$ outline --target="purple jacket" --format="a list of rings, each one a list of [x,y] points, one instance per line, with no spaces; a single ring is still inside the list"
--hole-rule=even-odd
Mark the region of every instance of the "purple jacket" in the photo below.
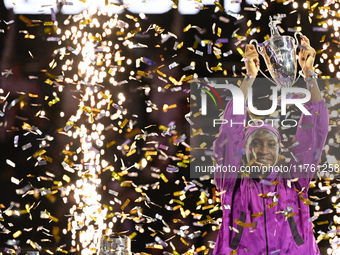
[[[313,232],[308,203],[307,203],[309,183],[313,179],[315,172],[304,169],[302,173],[297,174],[299,165],[307,164],[316,166],[319,162],[328,132],[329,118],[325,102],[321,101],[310,101],[304,105],[312,115],[304,115],[300,118],[294,144],[299,144],[290,150],[294,155],[287,167],[296,167],[296,172],[286,174],[273,172],[264,180],[246,178],[237,178],[237,172],[215,172],[215,182],[220,195],[223,213],[222,223],[220,227],[213,255],[228,255],[232,254],[247,255],[269,255],[273,254],[308,255],[320,254]],[[221,125],[218,138],[214,141],[214,151],[217,156],[217,161],[219,165],[240,167],[245,143],[245,129],[243,125],[236,125],[232,127],[228,125]],[[241,123],[246,119],[246,115],[232,115],[232,99],[227,105],[224,115],[225,120]],[[292,182],[287,181],[299,177],[298,181]],[[267,194],[266,198],[259,196],[259,194]],[[276,179],[279,184],[274,184]]]

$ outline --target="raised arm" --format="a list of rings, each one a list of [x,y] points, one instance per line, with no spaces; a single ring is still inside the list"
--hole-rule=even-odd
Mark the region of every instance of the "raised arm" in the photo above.
[[[247,73],[240,87],[244,95],[244,97],[245,101],[246,101],[248,94],[248,88],[252,87],[253,84],[256,77],[258,73],[260,64],[259,63],[259,56],[256,50],[254,45],[248,44],[247,43],[245,53],[243,56],[243,60],[245,63],[245,65]]]
[[[296,168],[297,173],[292,174],[299,178],[300,185],[308,190],[309,184],[311,180],[314,177],[322,152],[328,134],[329,118],[328,110],[319,89],[316,77],[314,74],[314,68],[315,50],[310,46],[308,38],[305,36],[301,36],[302,40],[302,49],[299,54],[299,63],[304,73],[307,87],[311,93],[311,100],[305,105],[306,109],[313,115],[302,115],[298,126],[294,144],[296,145],[292,150],[292,163],[299,167]],[[301,168],[303,172],[299,172]]]
[[[230,193],[233,191],[241,161],[242,156],[244,152],[246,117],[246,110],[243,115],[233,115],[233,98],[227,105],[223,117],[227,124],[225,124],[220,126],[218,138],[214,142],[213,148],[216,155],[216,159],[219,166],[227,170],[226,172],[218,171],[220,172],[215,171],[215,184],[220,193]],[[259,58],[254,46],[252,45],[246,45],[245,53],[243,57],[245,61],[246,71],[247,69],[247,75],[244,79],[240,87],[246,100],[247,96],[248,88],[252,86],[259,68]],[[230,122],[235,123],[231,126]],[[236,169],[236,171],[232,171],[232,169]],[[246,109],[245,105],[243,109]]]
[[[317,76],[314,72],[314,64],[316,53],[315,49],[310,46],[310,42],[308,38],[306,36],[302,35],[301,36],[301,49],[299,53],[299,65],[300,65],[307,84],[307,87],[311,94],[311,101],[319,101],[323,100],[317,82]]]

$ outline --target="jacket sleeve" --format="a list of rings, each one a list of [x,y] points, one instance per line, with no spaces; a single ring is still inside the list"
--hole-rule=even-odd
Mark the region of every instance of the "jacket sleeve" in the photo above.
[[[223,118],[226,124],[220,125],[219,133],[217,138],[213,144],[213,149],[215,154],[218,167],[215,166],[215,170],[214,174],[215,182],[217,188],[219,192],[231,193],[233,191],[241,161],[242,156],[244,152],[245,127],[246,125],[246,108],[244,104],[244,115],[233,115],[233,98],[228,103],[225,110]]]
[[[292,155],[291,162],[296,167],[291,170],[294,177],[299,177],[298,183],[308,191],[310,181],[314,178],[325,143],[327,137],[329,125],[329,115],[324,100],[320,101],[310,101],[304,105],[311,115],[302,115],[298,125],[295,140],[292,146],[291,153]]]

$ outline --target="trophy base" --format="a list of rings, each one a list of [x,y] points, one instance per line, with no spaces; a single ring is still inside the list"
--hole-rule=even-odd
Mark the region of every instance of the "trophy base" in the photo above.
[[[131,240],[126,236],[121,236],[111,237],[105,236],[101,238],[100,243],[100,247],[99,247],[97,255],[131,255]]]

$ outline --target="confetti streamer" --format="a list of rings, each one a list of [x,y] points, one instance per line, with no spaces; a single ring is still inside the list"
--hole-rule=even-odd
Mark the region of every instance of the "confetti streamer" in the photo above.
[[[23,16],[18,18],[28,28],[21,35],[29,39],[40,40],[30,25],[53,26],[59,30],[45,36],[44,40],[58,44],[49,68],[45,86],[52,90],[58,90],[58,94],[34,97],[15,98],[11,91],[11,100],[0,98],[8,103],[0,114],[2,118],[15,106],[25,110],[32,101],[36,106],[41,99],[45,105],[49,105],[54,115],[62,117],[58,109],[65,106],[65,97],[62,91],[69,87],[80,109],[70,118],[65,109],[65,122],[58,129],[56,136],[63,136],[70,140],[60,154],[66,159],[57,163],[61,170],[68,172],[57,175],[47,171],[38,176],[36,169],[27,169],[27,176],[23,180],[11,179],[14,184],[21,185],[29,178],[31,185],[17,191],[19,196],[62,196],[65,204],[77,199],[77,205],[70,211],[69,226],[64,228],[75,237],[77,233],[82,233],[81,239],[90,236],[86,248],[78,244],[78,240],[72,239],[78,245],[71,248],[72,253],[85,249],[89,252],[96,253],[92,240],[94,234],[90,232],[85,223],[95,226],[96,230],[111,233],[116,221],[131,221],[133,228],[127,234],[131,238],[143,238],[142,228],[145,235],[152,233],[153,241],[146,246],[177,254],[180,249],[180,245],[185,246],[188,253],[201,252],[207,254],[212,251],[214,242],[210,241],[204,246],[194,246],[195,238],[206,235],[207,231],[198,231],[193,233],[190,226],[180,229],[184,224],[183,219],[191,217],[199,221],[196,226],[214,223],[213,230],[218,230],[217,223],[221,219],[216,217],[208,218],[205,214],[214,214],[219,211],[219,196],[209,189],[203,192],[207,185],[214,185],[210,176],[203,176],[196,180],[184,180],[172,176],[180,176],[192,159],[184,157],[192,148],[185,142],[188,135],[183,134],[181,124],[170,124],[163,129],[156,125],[146,128],[139,126],[140,114],[133,115],[134,110],[125,105],[125,100],[134,100],[134,89],[148,98],[142,103],[154,111],[162,108],[160,120],[176,113],[183,106],[175,102],[161,101],[161,105],[149,95],[156,95],[163,98],[166,93],[189,93],[188,84],[190,79],[195,79],[197,74],[191,71],[201,72],[199,59],[213,56],[215,61],[205,59],[207,72],[226,71],[216,59],[230,56],[234,53],[227,45],[231,39],[236,40],[237,51],[241,56],[243,44],[248,37],[260,32],[260,28],[252,27],[255,21],[247,22],[246,30],[240,30],[231,37],[229,31],[219,28],[221,22],[230,24],[230,18],[236,18],[234,25],[240,26],[240,22],[246,23],[239,14],[228,12],[228,18],[222,16],[225,11],[217,0],[212,7],[216,9],[213,19],[217,22],[213,30],[215,37],[204,39],[196,38],[193,33],[205,34],[205,28],[191,24],[182,30],[190,37],[197,42],[195,47],[187,47],[186,40],[175,42],[178,37],[155,24],[150,25],[146,32],[140,32],[136,25],[143,19],[138,26],[144,27],[143,21],[147,21],[146,14],[139,14],[138,19],[132,15],[113,15],[104,19],[95,17],[99,14],[84,13],[69,16],[62,26],[58,27],[59,20],[51,6],[47,6],[47,11],[51,10],[51,21],[39,22],[31,20]],[[56,161],[57,156],[49,154],[54,144],[46,138],[44,143],[38,139],[45,136],[43,128],[35,128],[36,122],[24,115],[26,125],[21,121],[17,127],[5,127],[13,133],[13,146],[25,151],[41,165]],[[317,8],[325,3],[318,3],[306,8],[306,15],[313,12],[313,25],[322,22],[315,31],[322,33],[333,30],[334,25],[328,25],[327,19],[331,18],[331,8]],[[178,187],[179,195],[173,205],[163,205],[158,209],[149,193],[166,189],[172,185]],[[188,109],[183,112],[182,120],[193,127],[198,122],[192,120],[202,114],[196,110]],[[166,215],[161,213],[162,209],[180,212],[178,219],[171,219],[172,223],[177,224],[174,228],[161,221]],[[155,50],[153,57],[147,58],[148,54],[138,54],[138,61],[126,53],[125,48],[129,50]],[[204,193],[197,208],[188,212],[188,199],[193,199],[200,192]],[[167,55],[164,51],[178,51],[178,55],[186,50],[191,54],[189,59],[179,61],[177,55]],[[321,51],[316,56],[322,58],[323,52],[329,55],[324,59],[333,63],[338,59],[328,52],[332,48],[320,47]],[[153,38],[153,33],[157,33],[155,47],[137,42],[141,38]],[[150,230],[147,225],[157,220],[164,226],[163,230]],[[137,197],[128,202],[124,194],[129,188],[138,193]],[[146,80],[150,81],[155,78],[162,83],[156,92],[153,86],[144,84]],[[34,183],[48,180],[54,183],[52,187],[37,188]],[[243,10],[256,12],[255,20],[261,16],[261,9],[254,5]],[[213,154],[208,143],[199,143],[205,148],[204,155],[206,159]],[[326,36],[321,43],[337,45],[336,38]],[[53,216],[41,209],[44,220],[55,222]],[[232,68],[233,75],[237,78],[238,66],[227,64],[225,68]],[[286,162],[297,157],[286,149]],[[126,8],[126,6],[106,1],[106,6]],[[194,136],[205,135],[205,131],[195,127]],[[336,87],[327,100],[335,99],[339,92]],[[98,222],[105,222],[108,218],[112,227],[105,228]],[[41,246],[29,239],[27,244],[36,249]],[[55,236],[51,230],[39,229],[47,236]],[[10,78],[11,72],[4,70],[1,79]],[[147,174],[155,183],[142,183]],[[127,206],[133,207],[137,202],[140,208],[127,212]],[[67,253],[65,246],[61,246],[53,251]],[[320,10],[327,11],[328,17],[318,17]],[[261,179],[261,183],[271,186],[278,184]],[[106,197],[105,192],[110,198],[109,203],[99,205]],[[40,121],[50,121],[41,117],[42,113],[35,109]],[[326,142],[333,150],[339,142]],[[154,210],[151,217],[141,207]],[[157,62],[162,61],[163,69],[155,68]],[[252,215],[255,219],[264,216],[259,212]],[[14,162],[5,160],[7,164],[16,169]],[[287,185],[295,185],[296,180],[287,180]],[[273,4],[268,2],[260,6],[264,9]],[[208,5],[196,3],[199,8],[208,8]],[[286,18],[297,17],[297,13],[290,13]],[[188,103],[192,104],[194,100],[186,94]],[[131,71],[127,69],[135,64],[139,66]],[[332,189],[320,189],[323,195]],[[16,249],[8,249],[8,253],[17,253]],[[28,79],[37,80],[37,76],[30,75]],[[318,148],[319,152],[314,155],[316,159],[323,148]],[[93,210],[91,201],[96,201],[96,206]],[[336,126],[337,121],[334,117],[331,123]],[[277,202],[278,197],[267,195]],[[285,19],[284,15],[277,15],[280,20]],[[10,25],[15,21],[9,21],[2,24]],[[10,237],[16,232],[8,230]],[[299,127],[308,130],[313,126]],[[166,198],[174,193],[169,190]],[[234,152],[242,156],[244,151]],[[230,206],[225,206],[224,210],[231,210]],[[73,4],[63,1],[64,6]],[[331,111],[335,105],[328,104]],[[331,230],[320,237],[325,238]],[[139,178],[138,182],[133,182],[133,178]],[[281,252],[278,250],[270,252],[273,254]],[[167,69],[177,70],[175,74]],[[45,114],[51,119],[51,112]],[[6,229],[2,226],[2,231],[6,234]],[[149,166],[157,164],[156,169]],[[293,137],[287,136],[287,142]],[[165,163],[158,165],[158,160]],[[329,211],[321,209],[320,213]],[[49,254],[54,253],[41,249]],[[58,68],[63,71],[58,74]],[[187,73],[182,77],[182,71]],[[32,91],[31,95],[39,93]],[[287,213],[287,218],[293,214]],[[87,31],[91,27],[91,34]],[[8,29],[1,30],[7,33]],[[41,240],[54,240],[50,238]],[[22,234],[16,238],[22,238]]]

